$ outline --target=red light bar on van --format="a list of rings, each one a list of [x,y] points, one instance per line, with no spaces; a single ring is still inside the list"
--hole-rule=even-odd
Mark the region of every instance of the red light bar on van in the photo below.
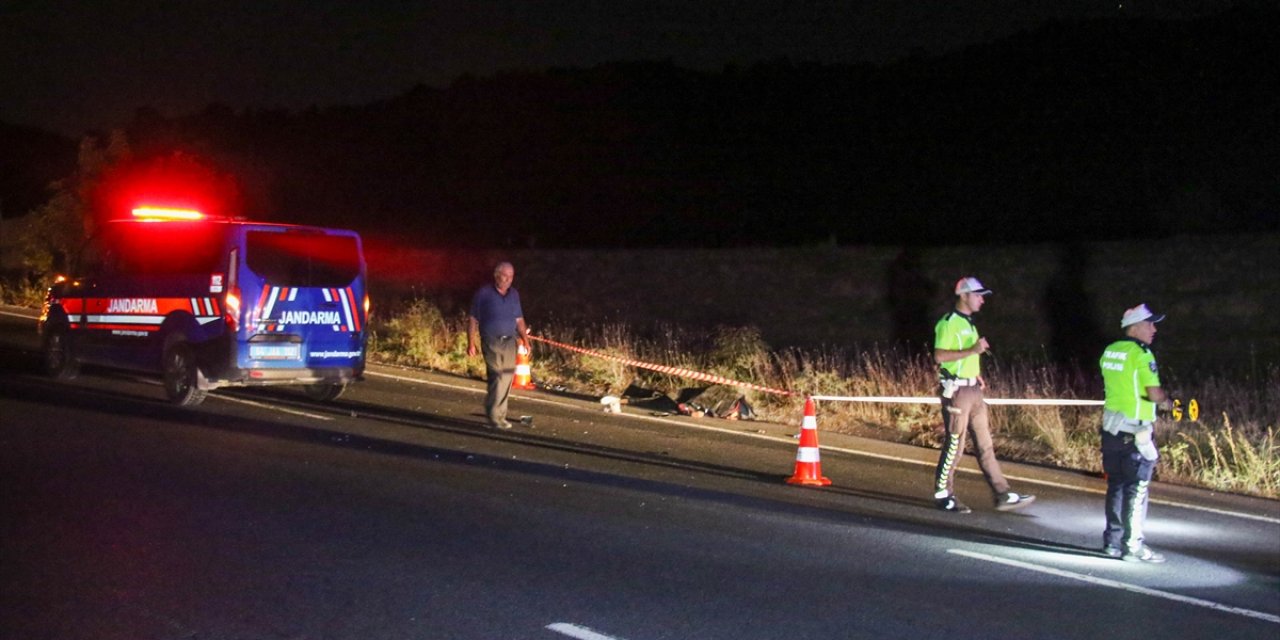
[[[200,211],[188,209],[183,209],[156,207],[139,207],[132,210],[132,213],[135,218],[147,220],[199,220],[205,217]]]

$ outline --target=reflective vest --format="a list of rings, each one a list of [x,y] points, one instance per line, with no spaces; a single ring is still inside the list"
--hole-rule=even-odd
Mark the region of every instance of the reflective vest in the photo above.
[[[1099,361],[1105,389],[1104,408],[1119,413],[1130,420],[1153,421],[1156,416],[1156,404],[1147,397],[1147,387],[1161,387],[1156,361],[1150,347],[1135,339],[1127,338],[1113,343],[1106,348]]]

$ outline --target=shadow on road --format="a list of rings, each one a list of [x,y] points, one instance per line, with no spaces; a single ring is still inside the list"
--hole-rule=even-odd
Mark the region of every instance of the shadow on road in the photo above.
[[[713,488],[484,454],[473,451],[421,445],[365,436],[317,426],[228,416],[203,408],[190,409],[172,406],[160,397],[103,391],[72,383],[59,383],[39,375],[35,355],[13,350],[0,350],[0,397],[24,404],[55,406],[59,409],[158,420],[171,424],[272,438],[279,440],[457,465],[493,472],[510,473],[713,503],[841,525],[867,527],[921,535],[1096,556],[1096,550],[985,529],[981,518],[969,518],[970,525],[954,520],[940,520],[931,502],[869,489],[840,487],[806,490],[784,485],[785,475],[594,444],[571,442],[524,430],[493,432],[474,422],[435,414],[348,401],[320,405],[289,393],[269,390],[236,390],[235,395],[316,413],[350,416],[406,427],[507,442],[651,468],[671,469],[696,474],[699,483],[729,481],[727,488]],[[832,496],[846,496],[855,500],[833,500]],[[740,491],[734,490],[733,482],[742,483]]]

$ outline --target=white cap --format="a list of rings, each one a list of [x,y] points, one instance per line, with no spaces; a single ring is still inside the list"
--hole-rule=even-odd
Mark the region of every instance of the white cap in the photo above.
[[[1140,322],[1149,320],[1154,323],[1162,321],[1166,316],[1162,314],[1156,314],[1149,309],[1145,303],[1126,310],[1121,321],[1121,328],[1123,329]]]
[[[968,293],[975,293],[981,295],[990,295],[992,291],[983,287],[982,283],[974,277],[964,277],[956,283],[955,290],[956,295],[960,295]]]

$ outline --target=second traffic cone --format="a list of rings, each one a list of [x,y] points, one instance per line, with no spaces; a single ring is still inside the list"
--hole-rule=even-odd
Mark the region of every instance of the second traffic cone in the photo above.
[[[530,350],[522,344],[518,345],[516,359],[515,374],[512,386],[517,389],[530,390],[534,389],[535,387],[531,379],[531,357]]]
[[[787,483],[814,486],[826,486],[832,484],[831,480],[822,476],[816,422],[816,408],[813,398],[807,396],[804,411],[794,474],[791,478],[787,479]]]

